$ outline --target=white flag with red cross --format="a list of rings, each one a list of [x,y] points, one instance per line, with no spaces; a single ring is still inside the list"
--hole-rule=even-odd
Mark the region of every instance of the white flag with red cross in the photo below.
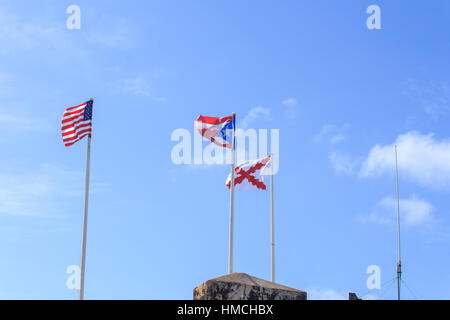
[[[257,160],[247,161],[240,164],[235,167],[234,186],[235,184],[234,191],[249,190],[267,190],[267,187],[264,181],[264,175],[267,175],[266,168],[271,159],[271,156],[270,156]],[[230,190],[231,180],[231,173],[226,180],[226,184]]]

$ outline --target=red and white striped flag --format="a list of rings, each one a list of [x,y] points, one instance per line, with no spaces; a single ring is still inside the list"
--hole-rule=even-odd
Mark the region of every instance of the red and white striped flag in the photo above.
[[[215,117],[211,117],[199,115],[195,122],[196,129],[204,138],[209,140],[217,145],[228,148],[232,149],[233,147],[232,139],[233,139],[235,127],[235,116],[228,116],[219,118]]]
[[[63,141],[66,147],[68,147],[87,136],[90,138],[91,136],[92,122],[92,118],[93,100],[90,100],[78,106],[67,108],[64,113],[62,119],[62,133]]]

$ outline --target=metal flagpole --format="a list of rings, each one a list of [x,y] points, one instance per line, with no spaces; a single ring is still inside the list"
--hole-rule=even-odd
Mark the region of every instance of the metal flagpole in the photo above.
[[[229,264],[228,271],[229,269],[229,274],[233,273],[233,248],[234,242],[233,244],[234,230],[234,181],[235,159],[235,134],[234,136],[235,128],[235,114],[233,111],[232,115],[233,119],[232,120],[233,125],[232,140],[232,146],[231,155],[232,159],[231,168],[231,173],[230,196],[230,210],[229,233]]]
[[[400,285],[402,272],[401,269],[402,265],[401,264],[401,257],[400,236],[400,222],[399,201],[399,191],[398,172],[398,168],[397,151],[397,147],[395,144],[395,151],[396,169],[396,173],[397,193],[397,207],[398,227],[398,254],[397,275],[397,282],[398,296],[398,300],[400,300]]]
[[[275,248],[274,227],[274,178],[273,165],[274,167],[273,158],[273,153],[271,153],[271,281],[275,283]]]
[[[84,214],[83,223],[82,240],[81,261],[80,265],[81,271],[80,279],[79,300],[84,300],[84,290],[85,270],[86,250],[87,232],[88,210],[89,189],[90,167],[90,162],[91,140],[91,136],[88,137],[87,152],[86,177],[85,178],[85,199]],[[93,102],[93,97],[89,100]]]

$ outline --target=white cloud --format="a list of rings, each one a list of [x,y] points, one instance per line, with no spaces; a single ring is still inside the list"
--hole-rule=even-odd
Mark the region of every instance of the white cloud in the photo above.
[[[365,295],[360,297],[361,299],[366,300],[380,300],[380,296],[379,298],[376,294],[370,293],[366,294]]]
[[[306,289],[308,301],[309,300],[348,300],[348,293],[343,292],[339,292],[332,289]]]
[[[359,172],[359,176],[364,178],[372,176],[378,176],[384,174],[395,174],[395,157],[394,146],[398,145],[398,164],[400,177],[405,177],[419,184],[433,189],[437,189],[450,186],[450,139],[437,140],[433,134],[423,135],[417,132],[409,132],[399,136],[393,144],[385,145],[377,145],[373,147],[365,159]]]
[[[47,129],[46,122],[43,118],[37,117],[26,111],[26,106],[15,98],[11,99],[6,99],[10,93],[16,94],[20,85],[20,81],[14,76],[4,73],[0,73],[0,133],[10,132],[19,133]],[[7,136],[4,135],[0,136],[0,140],[4,140]]]
[[[330,156],[330,160],[336,172],[336,173],[340,173],[349,175],[353,174],[359,165],[360,165],[361,161],[359,158],[355,159],[347,155],[336,152],[332,152]]]
[[[85,54],[83,47],[74,43],[66,36],[65,29],[58,26],[58,25],[47,22],[43,24],[42,21],[24,20],[15,14],[0,7],[0,54],[15,55],[19,52],[32,52],[32,57],[39,56],[45,56],[49,62],[66,60],[75,56],[81,56]]]
[[[253,122],[261,116],[267,119],[270,118],[270,109],[259,106],[252,108],[246,116],[245,116],[240,124],[240,128],[247,129],[252,122]]]
[[[424,200],[419,199],[413,196],[408,199],[400,199],[400,206],[401,222],[404,222],[406,226],[410,227],[420,225],[431,222],[433,221],[432,213],[434,209],[433,205],[428,202]],[[386,197],[380,202],[380,206],[381,206],[393,213],[396,213],[397,207],[397,200],[391,197]]]
[[[25,173],[5,172],[0,172],[0,214],[20,216],[30,216],[49,217],[57,215],[61,215],[64,213],[65,199],[71,197],[78,197],[82,202],[84,189],[84,172],[69,171],[58,165],[50,164],[41,167],[38,171]],[[92,184],[92,193],[104,189],[105,185],[95,183],[95,180]]]
[[[393,218],[391,217],[388,218],[383,215],[382,215],[377,211],[375,210],[373,211],[367,215],[362,215],[357,217],[357,221],[364,223],[374,223],[382,225],[388,225],[393,223]]]
[[[139,32],[137,28],[127,21],[119,17],[114,16],[102,15],[101,17],[97,16],[95,18],[95,24],[92,29],[93,31],[87,35],[87,41],[90,43],[111,48],[132,48],[136,43],[136,37]]]
[[[0,72],[0,92],[2,95],[7,93],[10,92],[10,91],[12,87],[11,81],[13,77],[11,77],[11,75],[2,72],[1,74]]]
[[[130,48],[137,43],[136,38],[139,31],[130,21],[118,16],[108,16],[98,12],[82,14],[81,30],[74,31],[68,30],[65,26],[65,20],[68,16],[62,15],[60,21],[53,19],[46,19],[24,18],[16,13],[0,7],[0,54],[11,55],[15,56],[19,52],[33,53],[29,57],[39,57],[41,63],[62,63],[74,58],[88,58],[93,46],[97,46],[109,48]],[[75,35],[84,34],[81,38]]]
[[[310,288],[306,290],[307,294],[307,299],[310,300],[348,300],[349,298],[349,291],[337,291],[333,289],[324,289]],[[378,296],[372,293],[369,293],[363,296],[360,296],[357,294],[358,297],[363,299],[364,300],[378,300],[379,298]]]
[[[24,128],[28,128],[32,126],[34,121],[30,119],[28,119],[24,117],[19,117],[8,114],[4,114],[0,113],[0,130],[3,130],[9,127],[17,128],[20,129]]]
[[[337,134],[335,135],[330,138],[330,142],[333,144],[335,144],[345,141],[346,137],[345,135],[341,134]]]
[[[413,102],[418,103],[423,108],[424,112],[430,116],[433,120],[437,120],[443,116],[447,115],[450,110],[450,88],[447,83],[434,83],[430,81],[427,83],[420,83],[414,79],[408,79],[404,84],[403,94],[409,97]]]
[[[293,98],[289,98],[282,101],[282,103],[286,108],[286,113],[289,118],[295,118],[296,114],[297,104],[297,100]]]
[[[319,133],[314,136],[313,140],[317,142],[321,141],[326,139],[329,143],[334,144],[340,143],[346,141],[347,137],[345,133],[348,129],[348,125],[346,124],[339,126],[331,124],[325,124],[321,129]]]
[[[412,196],[407,199],[400,199],[400,220],[401,224],[407,227],[419,227],[428,226],[435,221],[433,216],[434,206],[426,200],[419,199],[415,196]],[[387,225],[393,225],[397,223],[397,200],[389,196],[383,199],[377,204],[376,209],[366,216],[359,217],[360,222],[368,222]]]
[[[119,28],[115,28],[115,31],[112,33],[106,33],[96,32],[88,36],[87,39],[91,43],[108,47],[114,48],[123,47],[129,46],[129,34],[126,29]]]
[[[138,77],[138,78],[131,79],[127,79],[123,80],[123,90],[134,95],[142,95],[146,96],[150,95],[150,85],[142,78]]]
[[[283,101],[282,102],[284,105],[293,106],[297,105],[297,100],[292,98],[288,98],[290,99],[286,99]]]
[[[44,128],[42,120],[25,115],[21,115],[13,114],[0,110],[0,132],[11,131],[38,130]]]
[[[151,91],[151,85],[148,81],[141,77],[134,78],[122,80],[118,86],[119,86],[121,90],[129,94],[137,96],[145,96],[150,98],[156,101],[162,102],[166,102],[166,98],[154,96]]]

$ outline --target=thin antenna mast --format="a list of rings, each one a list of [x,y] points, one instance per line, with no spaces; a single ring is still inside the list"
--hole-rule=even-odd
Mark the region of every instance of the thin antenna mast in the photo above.
[[[397,194],[397,208],[398,228],[398,253],[397,274],[397,282],[398,300],[400,300],[400,288],[402,272],[401,269],[402,265],[401,264],[401,256],[400,235],[400,221],[399,200],[399,189],[398,174],[398,170],[397,149],[397,145],[395,145],[395,150],[396,170],[396,174]]]

